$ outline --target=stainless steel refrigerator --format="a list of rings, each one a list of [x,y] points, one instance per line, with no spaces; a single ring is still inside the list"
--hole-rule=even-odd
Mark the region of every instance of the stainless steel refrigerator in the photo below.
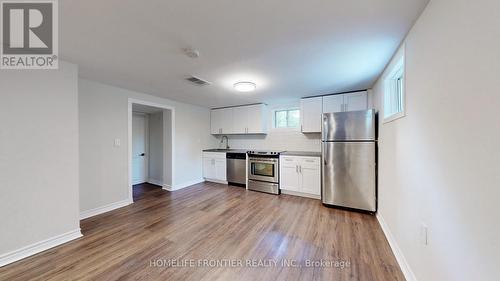
[[[374,110],[331,113],[323,113],[322,147],[322,202],[326,205],[345,207],[372,212],[376,212],[377,204],[376,175],[376,114]]]

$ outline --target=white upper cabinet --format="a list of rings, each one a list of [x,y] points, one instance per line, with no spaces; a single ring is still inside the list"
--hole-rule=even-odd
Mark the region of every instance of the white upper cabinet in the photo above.
[[[263,103],[257,105],[253,105],[211,110],[211,134],[264,134],[267,132],[266,119],[266,107]]]
[[[256,105],[246,106],[247,118],[247,129],[246,134],[263,134],[267,132],[267,120],[266,116],[267,116],[266,106],[263,104]]]
[[[344,107],[344,99],[343,95],[332,95],[328,96],[324,96],[323,99],[323,113],[342,112]]]
[[[232,134],[233,130],[233,121],[232,123],[233,115],[233,108],[223,108],[221,109],[217,109],[211,110],[211,133],[214,134]]]
[[[328,113],[352,111],[367,110],[368,108],[368,98],[367,91],[361,91],[352,93],[324,96],[323,97],[307,98],[301,99],[301,117],[302,133],[320,133],[322,125],[321,126],[322,119],[321,117],[322,113]]]
[[[222,123],[222,111],[220,110],[211,110],[211,121],[211,134],[219,134],[221,133]]]
[[[323,103],[322,102],[322,97],[316,97],[314,98],[307,98],[301,100],[301,131],[304,133],[316,133],[321,132],[321,128],[322,118],[321,119]]]
[[[351,93],[343,95],[344,97],[344,111],[357,111],[364,110],[368,109],[368,100],[367,91],[361,91],[363,92],[359,92]]]
[[[367,110],[368,108],[368,100],[367,91],[362,91],[358,92],[344,94],[332,95],[323,97],[323,113],[342,112],[350,111]]]
[[[245,105],[244,107],[238,107],[233,109],[233,117],[232,121],[233,125],[233,133],[236,134],[245,134],[247,130],[248,116],[248,109]]]

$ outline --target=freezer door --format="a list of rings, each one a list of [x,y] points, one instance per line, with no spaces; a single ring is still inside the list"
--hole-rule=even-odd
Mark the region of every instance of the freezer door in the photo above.
[[[325,204],[346,207],[374,212],[376,209],[376,165],[375,154],[376,146],[375,142],[323,142],[323,159],[322,170],[323,174],[322,185],[322,202]]]
[[[328,113],[323,114],[323,124],[322,137],[323,141],[370,141],[376,139],[375,126],[375,110],[371,109],[372,110],[346,112]]]

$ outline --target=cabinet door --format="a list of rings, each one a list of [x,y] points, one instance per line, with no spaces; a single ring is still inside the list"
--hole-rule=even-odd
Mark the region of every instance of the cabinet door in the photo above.
[[[323,97],[317,97],[315,98],[309,98],[301,100],[301,131],[304,133],[321,133],[322,115],[322,107]]]
[[[301,161],[299,171],[300,172],[301,186],[300,192],[317,195],[319,196],[321,191],[321,181],[320,162],[319,158],[306,158]]]
[[[222,130],[223,111],[220,109],[213,109],[215,110],[211,110],[211,134],[220,134]]]
[[[247,118],[247,134],[261,134],[266,132],[267,127],[266,120],[267,120],[266,115],[267,114],[265,105],[260,104],[258,105],[247,106],[246,108]]]
[[[233,108],[232,129],[233,134],[245,134],[247,131],[249,115],[248,111],[248,107],[244,106],[242,107],[237,107]]]
[[[345,111],[355,111],[366,110],[368,109],[367,100],[368,98],[366,90],[361,92],[359,92],[347,94],[344,95]]]
[[[220,117],[222,118],[220,122],[221,124],[221,134],[232,134],[233,132],[233,108],[223,108],[225,109],[220,109],[221,113]]]
[[[280,161],[280,189],[294,191],[298,192],[300,188],[300,183],[298,169],[298,163],[295,158],[289,157],[283,157]]]
[[[329,96],[324,96],[323,99],[323,113],[343,112],[344,96],[345,95],[331,95]]]
[[[226,181],[226,159],[215,159],[215,179],[223,181]]]
[[[209,179],[214,179],[215,177],[215,159],[211,158],[203,158],[203,177]]]

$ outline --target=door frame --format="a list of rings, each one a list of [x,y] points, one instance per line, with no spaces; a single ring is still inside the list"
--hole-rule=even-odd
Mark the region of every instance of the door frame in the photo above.
[[[128,151],[127,168],[127,172],[128,192],[129,202],[133,203],[133,196],[132,173],[132,114],[133,116],[132,105],[135,104],[139,104],[163,109],[171,111],[171,117],[170,121],[171,123],[171,159],[171,176],[172,174],[171,183],[173,187],[175,183],[174,170],[175,172],[175,155],[174,157],[175,151],[175,108],[172,106],[132,98],[128,98],[128,108],[127,112],[128,118],[128,138],[127,147]],[[165,164],[165,157],[163,157],[163,161]]]

